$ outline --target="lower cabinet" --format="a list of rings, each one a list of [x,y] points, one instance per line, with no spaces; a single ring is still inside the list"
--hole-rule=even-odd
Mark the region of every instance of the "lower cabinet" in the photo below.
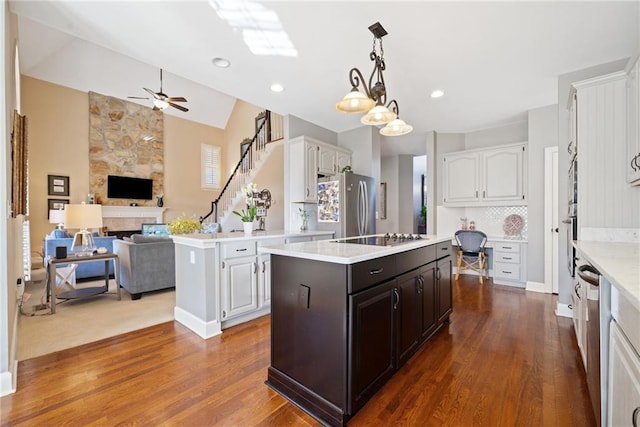
[[[350,399],[347,413],[353,414],[395,373],[394,355],[395,327],[395,317],[398,304],[398,296],[397,281],[393,280],[349,297],[349,305],[353,318],[351,325],[351,346],[350,369],[352,373],[352,378],[349,395]]]
[[[438,316],[438,323],[441,323],[447,320],[452,312],[453,308],[452,281],[452,261],[450,255],[437,261],[436,280]]]
[[[508,285],[524,286],[526,281],[526,245],[519,243],[510,243],[498,242],[493,245],[493,277],[494,283]]]
[[[609,376],[608,415],[607,426],[640,426],[640,358],[618,325],[616,321],[612,321],[611,326],[609,362]]]
[[[258,309],[258,295],[257,276],[256,272],[257,268],[257,260],[255,256],[234,258],[223,261],[221,273],[222,320],[226,320]]]

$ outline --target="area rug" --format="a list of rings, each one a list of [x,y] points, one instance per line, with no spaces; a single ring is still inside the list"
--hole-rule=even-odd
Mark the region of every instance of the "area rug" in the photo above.
[[[17,360],[24,360],[132,331],[165,322],[174,320],[175,290],[171,289],[144,293],[141,299],[133,301],[126,290],[121,289],[122,298],[118,302],[115,290],[115,282],[111,279],[108,293],[56,304],[56,314],[50,314],[50,309],[34,311],[34,306],[44,303],[45,282],[26,282],[25,293],[29,298],[24,298],[18,322],[17,347]],[[96,286],[103,286],[105,281],[78,283],[77,287]]]

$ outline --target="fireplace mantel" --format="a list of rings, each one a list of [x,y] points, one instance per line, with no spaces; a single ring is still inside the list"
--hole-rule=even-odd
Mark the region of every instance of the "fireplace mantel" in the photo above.
[[[155,218],[156,223],[163,223],[163,212],[167,209],[163,207],[129,206],[108,206],[102,205],[102,214],[103,218]]]

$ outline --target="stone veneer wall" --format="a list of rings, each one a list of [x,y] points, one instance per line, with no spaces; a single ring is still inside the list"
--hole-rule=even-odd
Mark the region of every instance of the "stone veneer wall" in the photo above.
[[[156,206],[156,200],[107,199],[107,175],[115,175],[153,179],[153,194],[154,198],[164,194],[164,153],[163,130],[163,115],[161,111],[155,111],[151,108],[89,91],[89,148],[90,192],[94,194],[97,202],[105,205],[124,206],[136,203],[140,206]]]

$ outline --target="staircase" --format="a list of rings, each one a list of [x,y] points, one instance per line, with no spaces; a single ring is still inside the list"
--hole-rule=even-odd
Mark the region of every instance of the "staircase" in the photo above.
[[[199,219],[201,223],[210,218],[212,222],[222,224],[228,219],[237,204],[244,200],[244,195],[240,192],[243,186],[253,181],[257,173],[268,158],[271,152],[268,143],[280,140],[284,138],[283,117],[266,110],[265,118],[254,136],[251,140],[217,198],[211,202],[211,210]]]

